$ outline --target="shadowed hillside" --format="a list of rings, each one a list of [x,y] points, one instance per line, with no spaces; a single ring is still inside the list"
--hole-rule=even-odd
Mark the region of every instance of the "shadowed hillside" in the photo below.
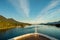
[[[41,25],[49,25],[53,26],[60,27],[60,21],[56,21],[58,22],[54,22],[44,23],[39,24]]]
[[[3,29],[3,31],[7,29],[16,28],[14,27],[19,27],[24,28],[26,26],[32,25],[28,23],[19,22],[15,20],[12,18],[5,18],[4,16],[0,15],[0,31],[2,31]]]

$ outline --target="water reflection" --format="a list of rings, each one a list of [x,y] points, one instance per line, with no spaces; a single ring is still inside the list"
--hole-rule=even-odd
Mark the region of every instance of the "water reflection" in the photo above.
[[[0,40],[5,40],[6,38],[6,40],[11,38],[25,34],[30,33],[34,33],[35,31],[35,26],[30,26],[32,27],[21,28],[17,28],[11,29],[3,33],[0,33]],[[56,38],[59,39],[60,39],[60,35],[59,37],[60,33],[60,28],[58,28],[54,26],[49,26],[41,25],[37,27],[38,29],[38,33],[42,33]]]

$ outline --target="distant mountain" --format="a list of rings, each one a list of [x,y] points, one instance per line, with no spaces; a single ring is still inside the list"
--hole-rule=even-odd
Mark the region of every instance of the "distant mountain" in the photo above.
[[[46,24],[60,24],[60,21],[56,21],[58,22],[50,22]]]
[[[26,26],[28,26],[32,24],[20,22],[15,20],[12,18],[5,18],[4,16],[0,15],[0,30],[3,29],[8,29],[17,27],[21,27],[24,28]]]
[[[60,27],[60,21],[56,21],[58,22],[54,22],[42,23],[39,25],[52,25],[58,27]]]

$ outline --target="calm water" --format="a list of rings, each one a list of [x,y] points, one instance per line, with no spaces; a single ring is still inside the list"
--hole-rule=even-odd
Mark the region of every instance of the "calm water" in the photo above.
[[[34,33],[35,31],[34,26],[29,26],[31,27],[21,28],[17,28],[11,29],[3,33],[0,33],[0,40],[7,40],[12,38],[18,36],[29,33]],[[47,35],[55,38],[60,39],[60,28],[58,28],[54,26],[49,26],[41,25],[39,26],[38,27],[38,33],[46,34]]]

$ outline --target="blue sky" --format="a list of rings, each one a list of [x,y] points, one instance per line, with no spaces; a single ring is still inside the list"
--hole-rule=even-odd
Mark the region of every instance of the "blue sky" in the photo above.
[[[12,18],[18,21],[20,21],[30,23],[43,23],[50,22],[59,21],[60,19],[60,0],[0,0],[0,15],[2,15],[8,18]]]

